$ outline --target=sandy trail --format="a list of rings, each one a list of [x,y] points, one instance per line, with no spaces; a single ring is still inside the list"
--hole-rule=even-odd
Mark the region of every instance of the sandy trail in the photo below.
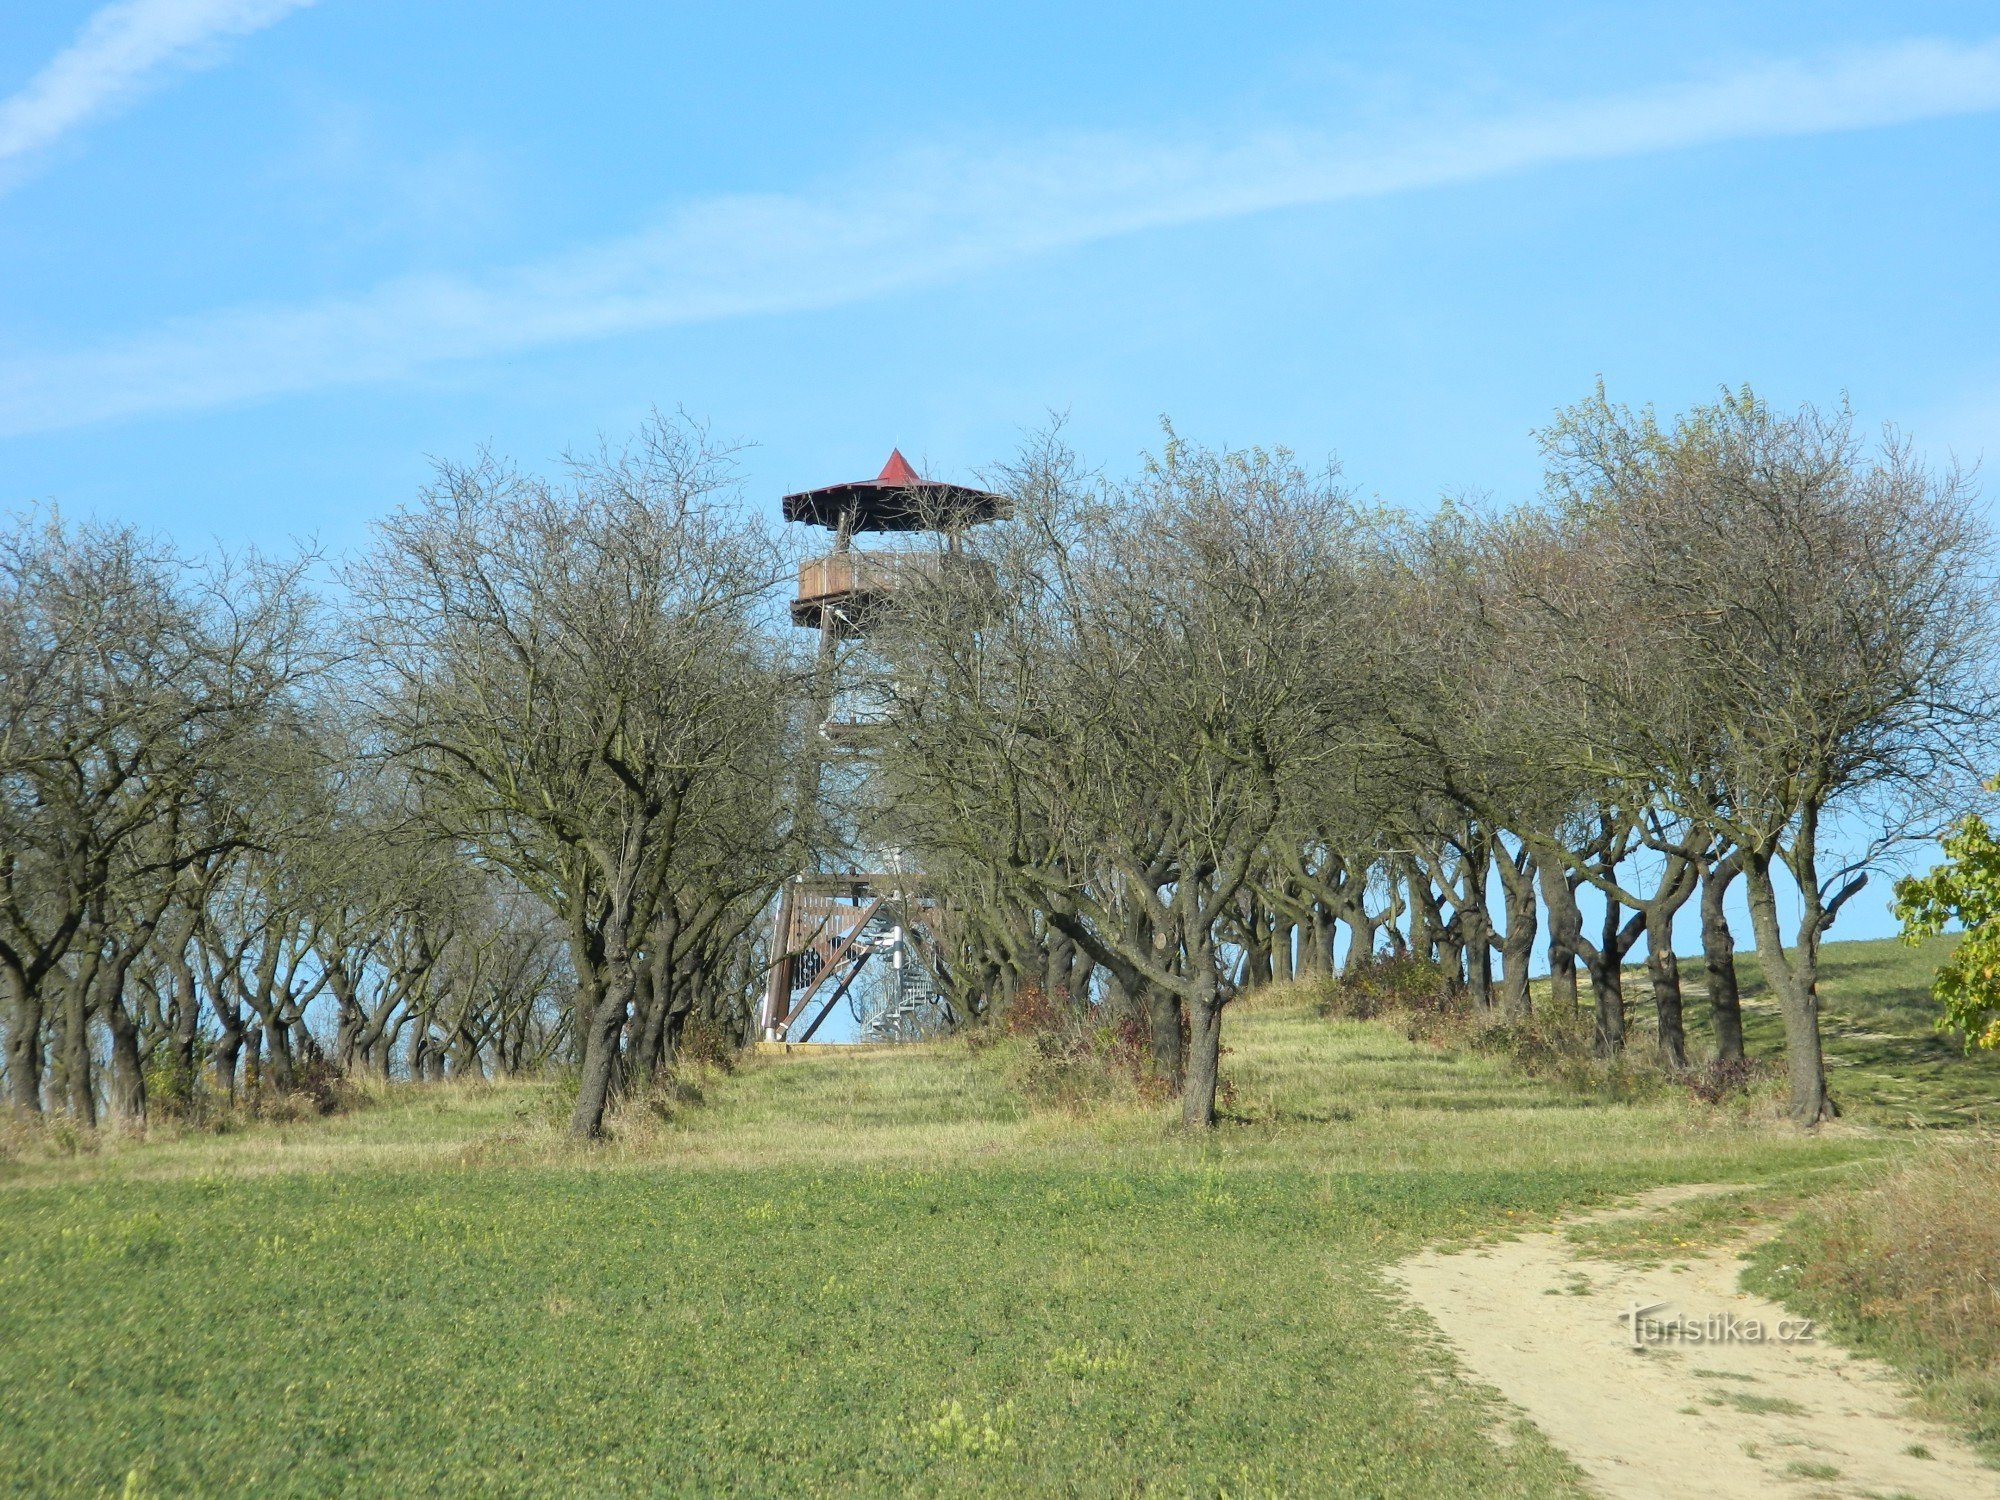
[[[1440,1326],[1470,1377],[1496,1388],[1586,1471],[1594,1488],[1607,1496],[1761,1500],[1787,1495],[1967,1500],[2000,1495],[2000,1478],[1965,1443],[1911,1416],[1893,1373],[1826,1342],[1779,1342],[1774,1336],[1785,1309],[1738,1289],[1738,1250],[1689,1254],[1672,1266],[1638,1267],[1579,1257],[1559,1233],[1536,1233],[1492,1246],[1450,1254],[1427,1251],[1392,1269],[1391,1278]],[[1760,1322],[1766,1341],[1673,1339],[1634,1349],[1627,1309],[1656,1304],[1650,1318],[1706,1323],[1710,1316]],[[1650,1193],[1630,1212],[1647,1212],[1711,1188]]]

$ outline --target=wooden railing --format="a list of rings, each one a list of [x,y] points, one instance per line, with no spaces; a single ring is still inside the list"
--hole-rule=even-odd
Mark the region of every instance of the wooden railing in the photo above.
[[[990,591],[994,583],[991,564],[962,554],[921,551],[850,551],[827,554],[800,564],[797,591],[791,610],[795,623],[819,627],[823,609],[836,609],[848,629],[859,628],[865,614],[914,579],[937,579],[949,571],[955,578],[973,578]]]
[[[861,595],[890,594],[902,579],[937,577],[942,555],[930,552],[851,551],[826,555],[800,564],[797,597],[800,601],[845,598]]]

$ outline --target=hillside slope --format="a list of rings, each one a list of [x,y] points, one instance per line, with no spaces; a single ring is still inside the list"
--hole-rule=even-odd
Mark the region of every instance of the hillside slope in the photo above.
[[[1573,1494],[1577,1471],[1531,1432],[1496,1443],[1493,1410],[1473,1387],[1443,1379],[1450,1357],[1385,1288],[1381,1268],[1420,1245],[1538,1222],[1656,1183],[1834,1175],[1883,1144],[1848,1130],[1815,1139],[1686,1103],[1587,1105],[1476,1056],[1433,1052],[1377,1026],[1331,1022],[1280,1006],[1232,1011],[1225,1031],[1235,1118],[1210,1141],[1178,1136],[1163,1110],[1116,1108],[1083,1118],[1031,1111],[1006,1086],[1007,1048],[934,1047],[754,1060],[666,1120],[634,1110],[613,1145],[586,1153],[562,1142],[542,1086],[407,1091],[346,1118],[51,1158],[31,1152],[0,1168],[1,1491],[60,1494],[225,1492],[766,1493]]]

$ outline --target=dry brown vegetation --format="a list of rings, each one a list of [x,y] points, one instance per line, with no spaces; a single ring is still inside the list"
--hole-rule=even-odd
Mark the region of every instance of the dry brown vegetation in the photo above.
[[[1875,1169],[1861,1185],[1815,1201],[1783,1236],[1760,1252],[1751,1278],[1756,1285],[1820,1319],[1842,1339],[1885,1357],[1912,1377],[1925,1401],[1937,1414],[1966,1423],[1989,1446],[2000,1444],[2000,1137],[1983,1131],[1968,1138],[1939,1140]]]

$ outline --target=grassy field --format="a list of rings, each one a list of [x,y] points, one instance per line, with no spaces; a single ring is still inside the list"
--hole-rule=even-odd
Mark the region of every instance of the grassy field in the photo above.
[[[1476,1054],[1439,1054],[1374,1025],[1329,1022],[1281,1006],[1232,1011],[1224,1031],[1235,1118],[1207,1142],[1179,1137],[1162,1110],[1111,1108],[1084,1119],[1029,1111],[1006,1085],[1007,1052],[959,1045],[755,1060],[670,1119],[633,1116],[612,1145],[585,1153],[560,1141],[548,1089],[527,1085],[394,1093],[370,1109],[325,1121],[60,1154],[25,1148],[0,1169],[0,1492],[46,1494],[616,1493],[1573,1494],[1576,1472],[1531,1432],[1498,1442],[1494,1410],[1381,1285],[1380,1267],[1417,1246],[1542,1222],[1638,1187],[1674,1181],[1813,1181],[1900,1148],[1898,1132],[1841,1129],[1810,1139],[1770,1123],[1677,1100],[1617,1106],[1580,1102]],[[1929,1055],[1907,997],[1923,983],[1866,944],[1828,950],[1835,1053],[1855,1113],[1961,1120],[2000,1093],[1993,1065]]]
[[[1823,1030],[1831,1090],[1846,1115],[1857,1122],[1883,1126],[1959,1126],[2000,1120],[2000,1054],[1964,1056],[1956,1043],[1932,1030],[1937,1008],[1930,996],[1931,976],[1955,939],[1947,936],[1911,945],[1894,939],[1829,944],[1824,951],[1822,976]],[[1752,1055],[1775,1058],[1782,1054],[1782,1022],[1754,954],[1738,954],[1747,1049]],[[1698,1054],[1712,1050],[1700,960],[1682,959],[1690,1048]],[[1644,970],[1636,969],[1627,975],[1626,987],[1634,1045],[1650,1045],[1653,1030]]]

